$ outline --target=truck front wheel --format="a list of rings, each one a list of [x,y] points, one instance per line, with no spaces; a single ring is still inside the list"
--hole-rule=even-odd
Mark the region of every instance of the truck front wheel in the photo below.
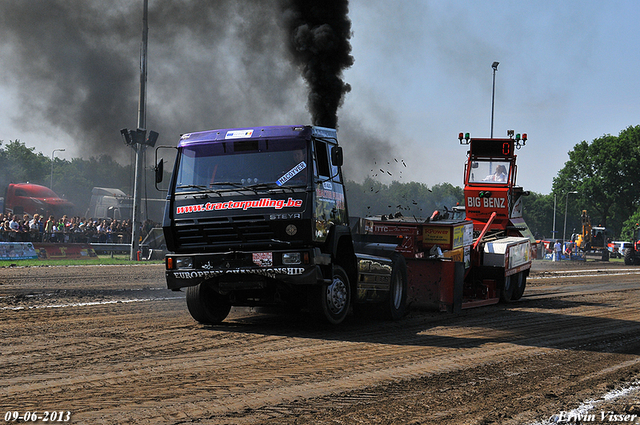
[[[217,324],[221,322],[226,318],[230,311],[231,307],[226,297],[219,294],[209,285],[205,282],[195,286],[188,287],[186,293],[187,306],[190,313],[193,318],[200,323],[206,325]]]
[[[318,287],[314,288],[311,301],[313,310],[323,319],[332,324],[339,324],[345,319],[348,313],[351,300],[351,289],[349,280],[347,274],[343,268],[339,266],[334,266],[333,271],[332,282],[328,284],[323,284]]]

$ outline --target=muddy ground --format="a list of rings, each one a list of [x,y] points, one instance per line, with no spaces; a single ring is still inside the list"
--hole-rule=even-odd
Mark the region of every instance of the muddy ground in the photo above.
[[[538,424],[567,421],[574,423],[640,423],[640,269],[614,262],[560,263],[536,261],[524,296],[520,302],[465,310],[457,315],[412,309],[404,320],[389,322],[353,317],[339,327],[319,327],[307,316],[235,308],[222,326],[205,327],[193,322],[187,310],[183,293],[165,290],[162,265],[0,268],[0,421],[9,412],[38,412],[40,422],[61,411],[67,423],[206,424]]]

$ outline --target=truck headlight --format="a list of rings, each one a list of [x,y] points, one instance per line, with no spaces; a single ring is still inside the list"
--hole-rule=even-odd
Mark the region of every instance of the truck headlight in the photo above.
[[[294,252],[290,253],[283,253],[282,256],[282,263],[285,264],[289,265],[296,264],[301,264],[301,256],[299,252]]]
[[[193,258],[191,257],[174,257],[174,261],[175,269],[192,269],[193,267]]]

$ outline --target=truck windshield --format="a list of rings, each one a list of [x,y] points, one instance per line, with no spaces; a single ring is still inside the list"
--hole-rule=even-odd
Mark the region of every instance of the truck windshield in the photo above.
[[[254,188],[262,186],[268,188],[305,186],[309,163],[305,140],[257,140],[221,141],[191,145],[182,147],[176,183],[176,192],[204,191],[245,187]]]
[[[507,161],[474,161],[472,164],[472,168],[469,175],[469,183],[506,183],[508,180],[510,163]]]

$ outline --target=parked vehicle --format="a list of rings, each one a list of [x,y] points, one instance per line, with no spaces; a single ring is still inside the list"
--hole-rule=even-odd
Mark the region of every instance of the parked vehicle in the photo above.
[[[628,242],[620,241],[614,241],[609,243],[608,242],[608,246],[609,254],[610,258],[619,258],[617,259],[623,258],[625,250],[632,247],[632,243]]]
[[[93,187],[92,194],[89,206],[85,216],[91,218],[107,218],[119,220],[128,219],[132,219],[133,198],[125,194],[121,189],[114,188]]]
[[[72,216],[75,212],[75,205],[69,201],[60,197],[53,191],[45,186],[28,183],[10,183],[6,189],[5,193],[3,210],[5,214],[15,214],[19,215],[28,214],[32,216],[36,213],[45,217],[52,215],[58,218],[64,215]]]

